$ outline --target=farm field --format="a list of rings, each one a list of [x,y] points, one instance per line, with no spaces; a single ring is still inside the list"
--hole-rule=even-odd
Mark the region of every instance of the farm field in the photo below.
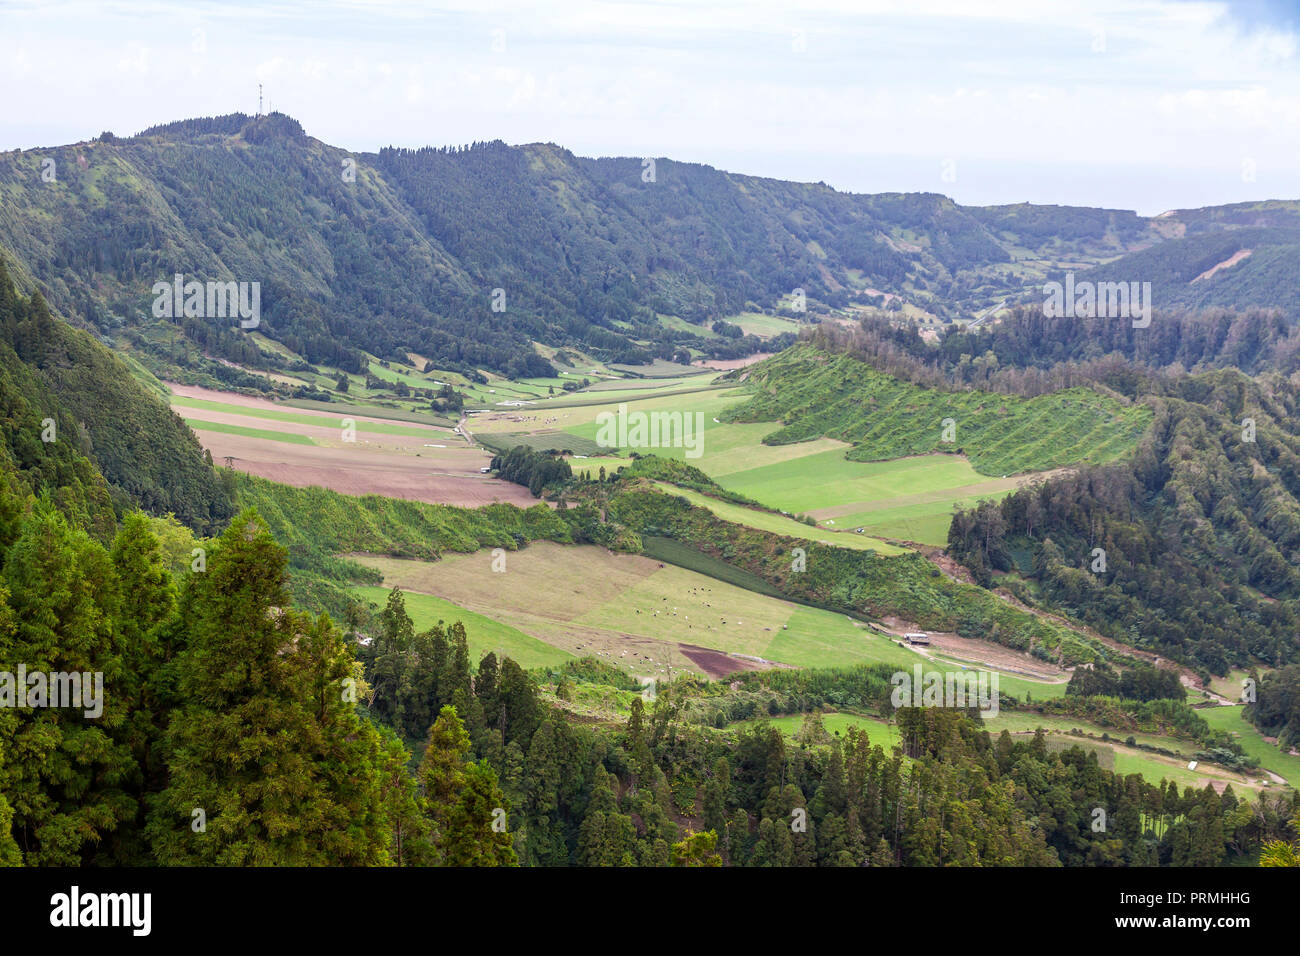
[[[763,338],[769,338],[785,332],[796,332],[804,325],[795,320],[779,316],[753,312],[726,317],[722,320],[739,327],[747,334],[751,334]]]
[[[437,441],[455,437],[451,429],[413,423],[398,423],[393,420],[385,420],[374,415],[361,415],[345,407],[325,412],[301,411],[286,411],[250,403],[241,405],[226,401],[189,397],[177,394],[172,397],[171,404],[183,418],[193,417],[198,420],[214,420],[220,415],[237,415],[274,422],[321,427],[330,427],[337,433],[341,420],[351,418],[359,425],[359,431],[379,435],[402,435]]]
[[[1234,733],[1237,741],[1248,755],[1259,759],[1261,767],[1274,773],[1286,780],[1294,788],[1300,788],[1300,757],[1284,752],[1277,745],[1267,742],[1257,728],[1242,717],[1244,705],[1204,707],[1197,711],[1213,728]]]
[[[934,454],[877,462],[857,462],[845,460],[843,450],[835,449],[714,476],[721,486],[782,510],[813,515],[825,526],[854,528],[861,527],[885,537],[943,546],[954,505],[968,506],[984,498],[998,498],[1043,476],[1029,474],[995,480],[978,474],[963,456]]]
[[[286,406],[263,399],[191,386],[172,385],[172,408],[185,419],[218,464],[227,463],[238,470],[298,487],[317,485],[353,495],[372,494],[436,503],[475,506],[501,501],[527,506],[537,503],[524,487],[486,477],[480,471],[492,460],[489,450],[470,446],[452,430],[410,421],[386,420],[375,415],[349,414],[347,410],[323,411]],[[344,419],[351,421],[349,434],[344,434]]]
[[[724,520],[791,537],[817,541],[852,550],[871,550],[883,555],[901,554],[907,550],[875,538],[846,531],[837,532],[807,525],[788,517],[713,498],[690,489],[680,488],[664,482],[655,482],[666,493],[682,496],[695,505],[706,508]]]
[[[406,609],[417,631],[426,630],[441,621],[448,624],[459,621],[465,625],[471,660],[474,664],[489,652],[509,656],[525,668],[557,665],[573,658],[572,654],[538,640],[510,626],[431,595],[410,592],[403,595]],[[370,586],[352,589],[357,596],[383,607],[390,592],[390,588]]]
[[[399,584],[405,591],[434,595],[576,655],[602,657],[637,674],[672,674],[682,670],[718,677],[744,668],[777,664],[807,667],[883,662],[904,666],[919,660],[916,655],[848,617],[763,595],[692,571],[639,555],[614,554],[594,546],[569,546],[536,541],[523,550],[505,553],[506,572],[493,573],[491,552],[447,556],[434,563],[365,555],[349,556],[383,572],[385,589]]]
[[[703,426],[702,455],[688,459],[684,448],[651,449],[655,455],[686,461],[702,470],[721,485],[778,510],[813,514],[827,531],[864,527],[872,536],[939,546],[945,544],[953,507],[973,505],[983,498],[998,498],[1043,476],[1034,473],[998,479],[977,473],[965,457],[940,453],[876,462],[848,461],[844,454],[852,447],[843,441],[823,438],[781,445],[762,445],[762,438],[780,428],[779,423],[733,423],[717,420],[747,394],[739,389],[721,388],[681,395],[663,394],[624,400],[627,412],[700,412]],[[593,443],[583,454],[590,454],[599,430],[598,415],[620,413],[617,395],[605,403],[495,411],[474,416],[471,425],[477,435],[505,432],[547,431],[547,444],[556,443],[551,431],[558,429]],[[610,472],[628,459],[602,457],[574,463],[575,471],[593,473],[603,466]],[[752,513],[744,523],[759,527]],[[898,553],[876,548],[881,554]]]

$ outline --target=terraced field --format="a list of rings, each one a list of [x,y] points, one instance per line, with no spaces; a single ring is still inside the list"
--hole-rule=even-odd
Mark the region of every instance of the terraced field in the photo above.
[[[942,451],[963,451],[977,471],[990,477],[1114,460],[1132,449],[1153,417],[1151,409],[1078,388],[1030,398],[977,391],[947,391],[925,388],[888,376],[846,355],[830,356],[799,344],[753,370],[751,378],[756,391],[748,402],[731,410],[727,418],[739,422],[765,421],[782,424],[765,440],[775,443],[798,442],[823,435],[853,443],[849,458],[860,461],[875,461]]]

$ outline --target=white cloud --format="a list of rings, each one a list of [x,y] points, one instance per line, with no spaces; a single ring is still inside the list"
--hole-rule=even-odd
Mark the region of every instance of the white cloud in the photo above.
[[[1300,193],[1300,164],[1296,164],[1300,94],[1296,34],[1283,24],[1238,22],[1225,3],[1098,0],[811,0],[796,7],[774,0],[640,2],[456,0],[434,3],[340,0],[303,7],[285,2],[196,3],[184,11],[150,0],[101,4],[75,1],[0,6],[0,38],[0,63],[12,86],[0,148],[81,139],[106,127],[125,133],[171,119],[255,108],[257,82],[313,135],[352,150],[501,138],[514,143],[548,139],[587,155],[664,155],[752,172],[827,182],[857,191],[937,189],[971,202],[1026,198],[1148,208]],[[949,157],[963,170],[958,183],[938,183],[938,168]],[[1255,158],[1261,175],[1246,187],[1238,175],[1244,155]],[[192,48],[198,28],[204,51]]]

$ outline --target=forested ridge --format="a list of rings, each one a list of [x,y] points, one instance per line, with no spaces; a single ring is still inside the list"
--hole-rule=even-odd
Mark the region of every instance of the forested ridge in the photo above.
[[[39,292],[29,299],[17,295],[4,262],[0,260],[0,401],[3,407],[0,448],[7,480],[28,493],[49,489],[70,512],[93,528],[101,539],[112,533],[116,513],[138,507],[157,514],[171,513],[196,530],[209,532],[222,527],[234,512],[232,485],[220,478],[195,436],[159,396],[148,391],[116,356],[85,332],[56,319]]]
[[[1159,245],[1133,255],[1184,260],[1180,242],[1243,243],[1251,226],[1280,241],[1295,224],[1288,208],[1184,211],[1158,224],[1123,211],[1042,206],[963,207],[937,194],[847,194],[824,185],[770,180],[667,159],[581,158],[554,144],[510,146],[497,142],[356,154],[313,140],[291,117],[231,115],[161,124],[129,137],[109,135],[74,145],[0,154],[0,246],[26,291],[42,288],[53,307],[161,369],[196,371],[234,385],[245,375],[216,359],[262,370],[285,362],[233,328],[207,318],[154,319],[152,285],[181,273],[194,280],[261,282],[263,332],[310,363],[365,374],[363,350],[387,360],[414,350],[442,367],[470,374],[481,367],[524,377],[549,371],[531,343],[581,348],[604,361],[634,363],[698,354],[735,359],[765,347],[757,336],[710,335],[713,321],[758,307],[800,318],[788,298],[801,289],[817,311],[875,304],[893,294],[944,321],[967,317],[1036,285],[1030,271],[1006,271],[1013,249],[1101,264],[1154,241]],[[1252,279],[1255,295],[1203,294],[1221,287],[1219,277],[1196,285],[1192,299],[1161,295],[1160,302],[1292,307],[1270,291],[1285,285]],[[1236,278],[1274,256],[1262,248],[1230,273]],[[1160,242],[1166,229],[1182,223],[1190,238]],[[55,179],[41,176],[46,161],[54,162]],[[1141,258],[1119,270],[1146,270]]]
[[[1047,606],[1129,645],[1176,659],[1209,676],[1254,663],[1273,667],[1295,660],[1300,571],[1300,387],[1275,371],[1249,376],[1231,365],[1189,374],[1184,369],[1146,365],[1120,354],[1096,352],[1089,362],[1037,360],[1072,340],[1056,335],[1058,322],[1021,314],[984,333],[953,332],[930,346],[911,331],[865,321],[857,330],[815,329],[803,343],[747,371],[752,398],[731,410],[732,419],[783,422],[765,442],[800,441],[824,435],[852,441],[848,459],[871,460],[925,452],[962,452],[984,473],[1012,472],[1077,463],[1075,468],[953,517],[947,549],[986,587],[1005,586],[1031,605]],[[1187,320],[1202,329],[1230,329],[1203,314]],[[991,348],[1002,345],[1005,365]]]
[[[1147,379],[1135,395],[1155,416],[1133,454],[1114,464],[1086,467],[955,517],[950,530],[949,552],[965,563],[982,583],[991,584],[993,573],[1008,572],[1007,585],[1022,583],[1031,599],[1041,598],[1123,642],[1160,653],[1214,674],[1254,662],[1275,666],[1295,660],[1300,554],[1300,436],[1295,423],[1300,394],[1293,382],[1274,375],[1252,380],[1233,368],[1191,376]]]

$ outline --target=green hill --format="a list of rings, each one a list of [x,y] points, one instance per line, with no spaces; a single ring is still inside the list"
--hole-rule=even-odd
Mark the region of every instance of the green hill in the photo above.
[[[977,391],[953,391],[923,387],[894,378],[848,355],[826,353],[802,343],[752,368],[748,380],[755,391],[754,397],[726,413],[731,422],[780,421],[785,426],[763,439],[766,444],[783,444],[827,437],[854,443],[845,457],[855,461],[874,461],[935,452],[965,453],[978,471],[991,476],[1114,460],[1131,451],[1152,419],[1151,410],[1081,387],[1030,398]]]
[[[949,550],[987,584],[1002,579],[1030,600],[1042,600],[1117,639],[1219,675],[1233,665],[1280,665],[1300,656],[1296,635],[1300,620],[1300,385],[1275,375],[1252,379],[1233,369],[1167,380],[1149,379],[1140,398],[1156,416],[1135,454],[1123,463],[1085,469],[955,517],[950,530]]]

